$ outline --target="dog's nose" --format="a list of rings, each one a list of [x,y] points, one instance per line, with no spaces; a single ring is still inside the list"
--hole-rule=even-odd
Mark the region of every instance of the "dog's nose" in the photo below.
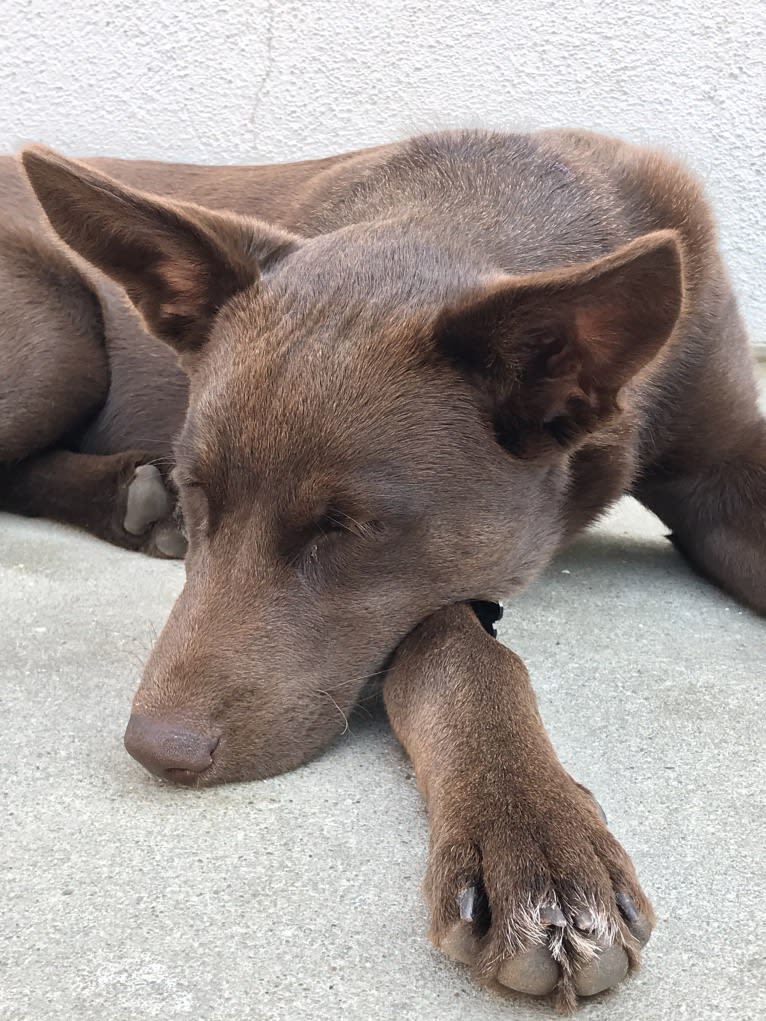
[[[130,717],[124,737],[124,743],[128,753],[151,772],[160,777],[182,783],[192,783],[195,778],[194,774],[200,774],[211,766],[213,753],[219,742],[219,737],[192,730],[186,725],[174,720],[148,716],[134,713]]]

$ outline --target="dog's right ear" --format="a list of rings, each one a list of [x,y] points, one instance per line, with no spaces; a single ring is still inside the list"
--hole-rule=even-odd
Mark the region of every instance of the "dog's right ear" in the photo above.
[[[519,458],[534,458],[576,447],[619,415],[619,392],[657,356],[671,337],[682,311],[684,292],[682,252],[677,234],[668,230],[649,233],[592,262],[519,276],[499,276],[459,306],[443,310],[435,329],[439,350],[482,393],[498,441]]]
[[[34,146],[23,150],[21,157],[26,174],[54,230],[78,254],[123,286],[143,317],[150,331],[183,354],[193,353],[204,344],[213,318],[228,299],[256,282],[262,266],[299,246],[300,239],[260,221],[152,196],[121,184],[113,179],[43,147]]]

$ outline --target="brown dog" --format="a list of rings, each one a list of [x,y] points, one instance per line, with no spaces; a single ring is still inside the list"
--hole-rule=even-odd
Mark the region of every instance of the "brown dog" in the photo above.
[[[542,570],[559,547],[627,491],[666,521],[679,548],[707,575],[760,612],[766,612],[766,424],[758,413],[750,353],[701,189],[664,156],[586,133],[550,132],[527,136],[465,132],[435,135],[316,162],[256,168],[177,167],[115,161],[75,163],[40,148],[24,152],[26,175],[66,251],[46,235],[16,163],[2,167],[6,217],[0,236],[3,305],[0,412],[1,507],[69,522],[125,547],[170,556],[184,554],[174,506],[177,490],[189,543],[186,585],[147,665],[126,734],[128,751],[161,777],[195,785],[268,776],[296,766],[319,752],[336,734],[366,679],[387,668],[384,691],[391,722],[413,760],[430,809],[431,853],[426,886],[435,942],[491,980],[533,994],[554,991],[562,1006],[612,985],[635,963],[654,919],[627,855],[609,832],[591,796],[564,772],[543,730],[525,669],[516,656],[489,637],[466,601],[513,596]]]

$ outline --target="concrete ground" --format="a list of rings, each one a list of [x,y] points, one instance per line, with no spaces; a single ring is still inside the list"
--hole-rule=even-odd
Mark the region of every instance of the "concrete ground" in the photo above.
[[[122,749],[122,733],[143,659],[182,584],[183,568],[114,549],[63,527],[0,515],[0,651],[3,784],[0,853],[0,1017],[13,1021],[140,1021],[144,1019],[430,1021],[538,1019],[551,1015],[547,1005],[523,998],[505,1000],[475,987],[467,973],[430,948],[419,887],[425,864],[426,824],[414,779],[378,708],[354,714],[349,732],[319,762],[267,782],[195,792],[166,786],[145,773]],[[525,658],[536,684],[542,712],[565,766],[599,796],[613,829],[632,855],[660,918],[641,974],[618,991],[589,1001],[580,1014],[591,1021],[741,1021],[766,1017],[761,914],[764,902],[764,773],[766,633],[764,622],[692,574],[651,516],[627,500],[507,610],[500,636]]]

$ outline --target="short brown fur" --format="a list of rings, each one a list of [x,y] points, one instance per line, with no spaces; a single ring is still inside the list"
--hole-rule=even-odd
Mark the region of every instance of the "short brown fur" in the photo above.
[[[701,188],[684,169],[663,155],[589,133],[554,131],[529,135],[465,132],[435,134],[323,160],[273,167],[191,167],[109,160],[73,161],[34,147],[22,155],[31,186],[65,247],[46,230],[17,162],[0,162],[7,213],[0,231],[0,280],[6,309],[0,337],[0,507],[75,524],[113,543],[158,555],[181,555],[176,492],[189,542],[186,585],[148,662],[125,739],[130,751],[156,773],[190,785],[263,777],[298,766],[335,738],[366,679],[383,674],[389,718],[415,765],[430,810],[431,850],[426,885],[434,940],[489,981],[524,992],[554,992],[560,1007],[615,983],[637,962],[654,917],[628,857],[608,831],[590,794],[565,774],[543,730],[523,663],[487,635],[466,602],[511,597],[538,575],[556,551],[624,493],[632,493],[666,522],[678,546],[706,575],[760,613],[766,612],[766,425],[758,410],[750,351]]]

